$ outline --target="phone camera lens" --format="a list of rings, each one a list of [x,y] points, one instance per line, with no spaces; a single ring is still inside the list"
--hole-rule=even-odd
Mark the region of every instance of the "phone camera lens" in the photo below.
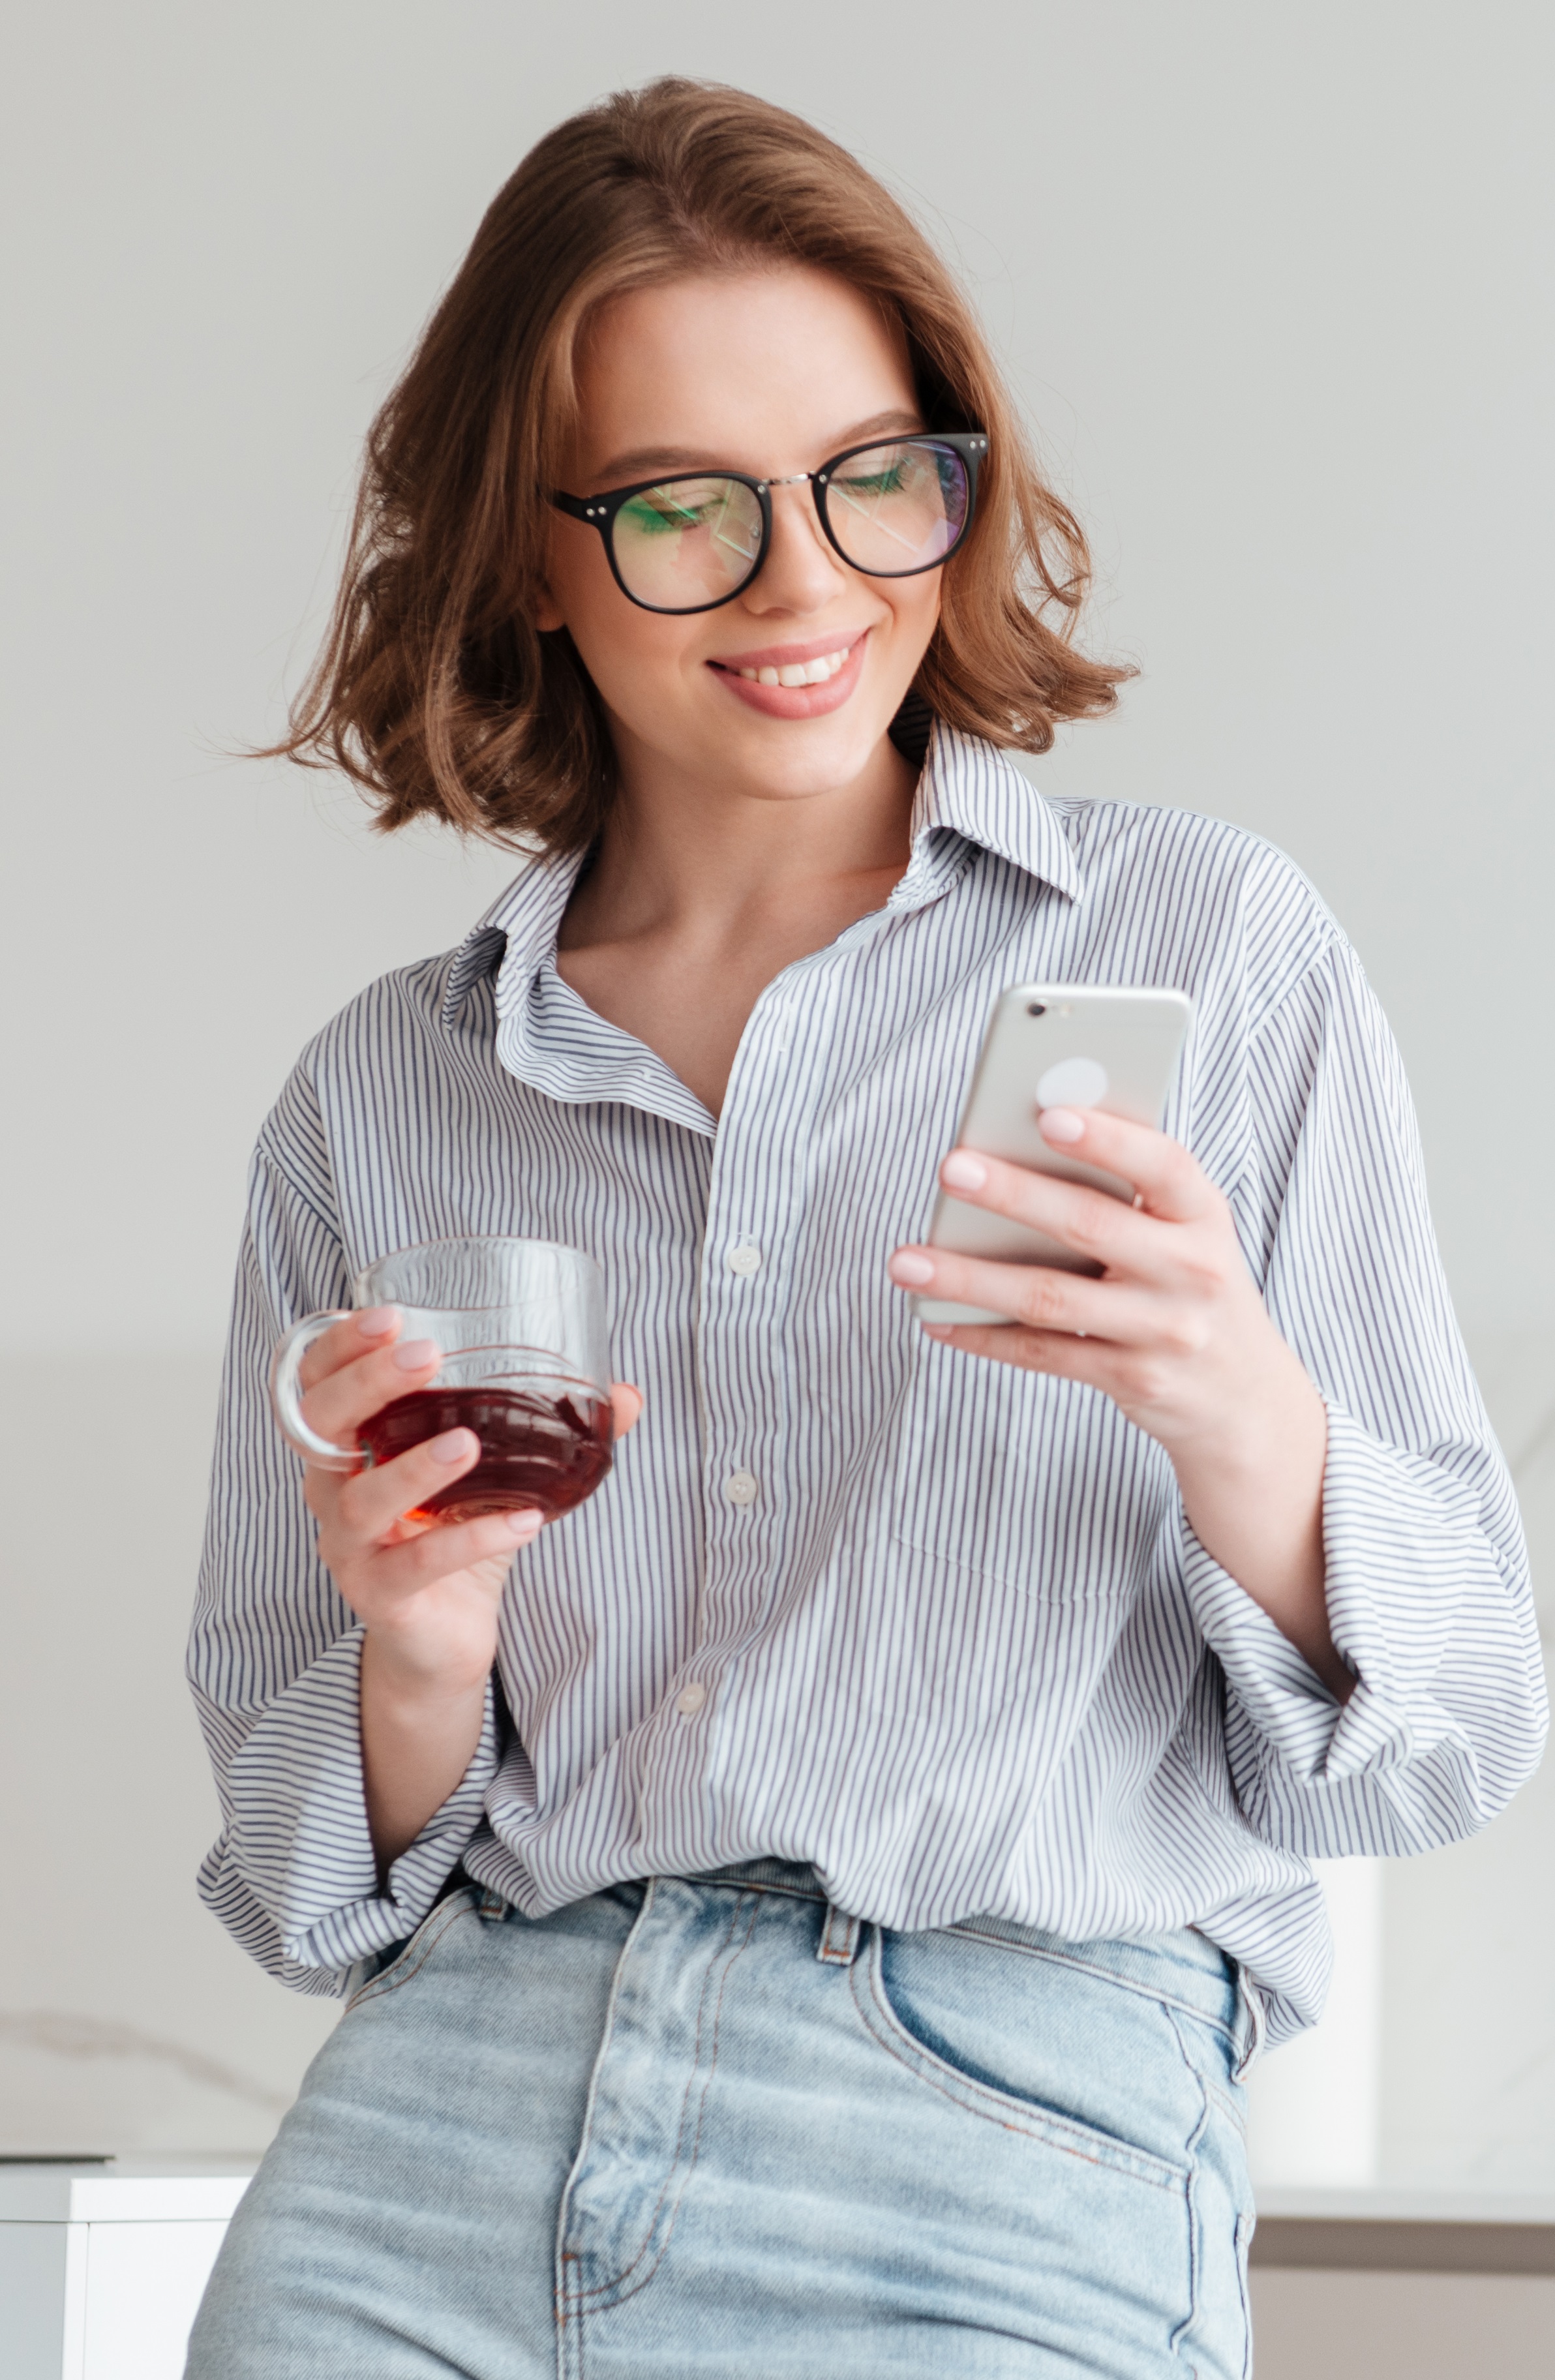
[[[1046,1014],[1046,1007],[1044,1003],[1033,1002],[1027,1004],[1027,1014],[1034,1017],[1039,1017]]]

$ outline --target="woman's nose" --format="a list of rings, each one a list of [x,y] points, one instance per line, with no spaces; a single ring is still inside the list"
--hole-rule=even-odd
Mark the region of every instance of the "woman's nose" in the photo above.
[[[771,533],[766,559],[746,599],[754,613],[782,610],[807,612],[820,610],[835,596],[847,571],[827,542],[819,519],[809,483],[774,485],[771,491]]]

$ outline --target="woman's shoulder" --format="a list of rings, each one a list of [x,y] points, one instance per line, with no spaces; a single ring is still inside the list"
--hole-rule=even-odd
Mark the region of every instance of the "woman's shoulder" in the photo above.
[[[298,1068],[312,1073],[358,1061],[365,1051],[371,1051],[379,1063],[392,1058],[397,1046],[418,1046],[435,1035],[447,1038],[450,1028],[457,1026],[464,1003],[450,995],[472,990],[469,980],[472,936],[457,946],[387,972],[368,983],[317,1030],[299,1054]]]
[[[333,1119],[347,1115],[381,1128],[390,1128],[404,1102],[424,1100],[439,1077],[458,1075],[471,1036],[490,1038],[490,968],[477,932],[456,947],[388,972],[370,982],[318,1029],[301,1050],[261,1133],[261,1148],[274,1155],[320,1147]]]
[[[1099,869],[1134,870],[1143,864],[1186,863],[1218,885],[1245,885],[1252,898],[1297,898],[1328,919],[1330,930],[1338,930],[1321,898],[1296,861],[1268,837],[1242,824],[1188,808],[1138,799],[1045,795],[1048,806],[1059,819],[1088,877]]]
[[[1174,982],[1202,999],[1216,991],[1233,998],[1246,1024],[1273,1008],[1330,952],[1349,948],[1331,911],[1296,861],[1274,843],[1243,825],[1188,808],[1140,801],[1062,798],[1050,803],[1075,853],[1084,882],[1084,899],[1101,941],[1121,946],[1155,971],[1151,979]]]

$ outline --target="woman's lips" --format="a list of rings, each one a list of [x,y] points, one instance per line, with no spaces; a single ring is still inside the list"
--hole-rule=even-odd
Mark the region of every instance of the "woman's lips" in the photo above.
[[[839,648],[820,642],[709,662],[721,683],[750,708],[771,717],[798,721],[824,715],[841,707],[850,697],[860,675],[869,633],[867,629],[854,638],[844,663],[821,683],[793,686],[767,683],[740,672],[760,669],[768,674],[785,667],[810,666]]]

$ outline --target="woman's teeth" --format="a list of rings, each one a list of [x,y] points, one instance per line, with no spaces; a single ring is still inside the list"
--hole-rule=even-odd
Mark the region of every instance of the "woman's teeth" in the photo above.
[[[824,684],[836,674],[845,663],[851,651],[851,646],[804,663],[786,664],[780,667],[741,668],[735,673],[744,679],[764,685],[790,687]]]

